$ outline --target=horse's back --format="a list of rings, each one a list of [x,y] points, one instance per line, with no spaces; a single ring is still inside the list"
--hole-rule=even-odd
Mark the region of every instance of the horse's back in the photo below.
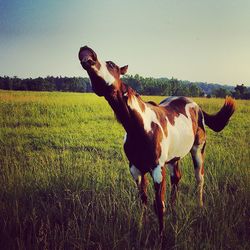
[[[181,96],[172,96],[168,97],[163,100],[159,103],[159,106],[164,106],[162,107],[168,106],[169,106],[169,105],[173,107],[177,105],[178,106],[185,106],[190,103],[194,103],[196,104],[193,100],[187,97]]]

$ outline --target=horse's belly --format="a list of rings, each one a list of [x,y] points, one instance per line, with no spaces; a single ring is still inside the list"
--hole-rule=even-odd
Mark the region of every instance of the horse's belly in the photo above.
[[[185,117],[179,117],[175,120],[175,124],[172,126],[169,122],[168,125],[168,138],[167,138],[169,146],[168,151],[168,161],[176,157],[180,157],[181,158],[185,156],[185,155],[189,153],[194,143],[194,138],[195,140],[191,119],[189,119]]]

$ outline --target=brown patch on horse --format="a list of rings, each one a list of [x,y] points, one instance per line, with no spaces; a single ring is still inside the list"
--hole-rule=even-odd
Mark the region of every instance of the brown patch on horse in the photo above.
[[[152,166],[157,166],[159,158],[161,154],[161,142],[163,138],[162,130],[159,125],[153,122],[151,124],[151,131],[147,133],[142,129],[143,125],[143,121],[140,115],[137,111],[134,111],[136,118],[137,119],[141,119],[140,122],[141,129],[134,128],[134,132],[132,134],[128,134],[124,147],[125,152],[130,161],[139,169],[144,173],[151,171]]]
[[[170,202],[172,206],[174,206],[177,198],[178,184],[181,178],[181,172],[179,166],[179,161],[176,156],[176,158],[178,160],[173,161],[171,164],[173,168],[173,175],[170,176],[171,186]]]
[[[195,135],[195,139],[194,144],[196,145],[198,145],[202,144],[205,140],[206,142],[206,134],[203,122],[203,115],[201,109],[199,109],[198,114],[197,125],[197,129]]]
[[[175,175],[171,176],[171,183],[172,185],[176,185],[177,186],[179,181],[181,178],[181,172],[179,166],[179,161],[177,161],[172,165],[174,165],[173,168],[174,174]]]
[[[140,96],[137,92],[130,87],[128,87],[127,90],[127,92],[122,95],[126,96],[127,100],[127,103],[131,103],[133,98],[137,99],[139,105],[142,112],[146,111],[145,110],[145,105]],[[125,85],[124,83],[121,84]]]
[[[156,115],[157,119],[159,122],[163,130],[166,137],[167,137],[168,133],[167,126],[166,113],[165,109],[160,106],[156,105],[157,106],[149,106]]]
[[[154,137],[153,138],[153,141],[155,145],[156,151],[155,153],[156,157],[156,163],[157,163],[159,158],[161,154],[161,144],[160,144],[163,138],[162,130],[160,129],[159,125],[153,122],[151,124],[151,131],[153,132],[150,132],[150,136]]]
[[[142,111],[143,113],[145,110],[145,105],[143,101],[141,99],[139,95],[138,101],[140,108]]]
[[[142,203],[146,205],[147,203],[147,189],[148,183],[149,183],[147,179],[146,174],[144,174],[142,175],[141,186],[139,192],[142,202]]]
[[[194,135],[195,135],[198,127],[197,121],[198,119],[197,109],[193,107],[188,109],[190,110],[189,111],[192,122],[192,126]]]
[[[204,130],[200,127],[199,126],[195,135],[195,140],[194,145],[199,145],[203,143],[206,139],[206,135]]]
[[[188,103],[192,103],[191,102],[188,98],[183,97],[179,97],[176,99],[168,101],[170,102],[162,103],[162,106],[159,107],[163,107],[165,110],[165,114],[167,117],[171,125],[173,125],[175,124],[174,119],[175,121],[175,117],[179,117],[180,114],[182,114],[188,118],[185,108]]]

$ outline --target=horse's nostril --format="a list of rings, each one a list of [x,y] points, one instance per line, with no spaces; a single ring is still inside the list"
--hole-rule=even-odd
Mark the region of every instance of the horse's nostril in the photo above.
[[[90,67],[95,64],[95,62],[92,58],[88,57],[89,58],[83,58],[81,62],[81,63],[84,68],[89,67]]]
[[[87,64],[92,65],[96,64],[95,63],[92,59],[88,59],[87,62]]]

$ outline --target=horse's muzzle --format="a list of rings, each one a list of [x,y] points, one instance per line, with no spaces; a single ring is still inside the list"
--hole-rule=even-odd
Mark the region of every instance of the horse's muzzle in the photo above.
[[[96,64],[97,60],[97,56],[95,52],[90,48],[86,46],[85,46],[81,48],[80,49],[78,56],[81,64],[84,69],[87,70],[92,66]]]

